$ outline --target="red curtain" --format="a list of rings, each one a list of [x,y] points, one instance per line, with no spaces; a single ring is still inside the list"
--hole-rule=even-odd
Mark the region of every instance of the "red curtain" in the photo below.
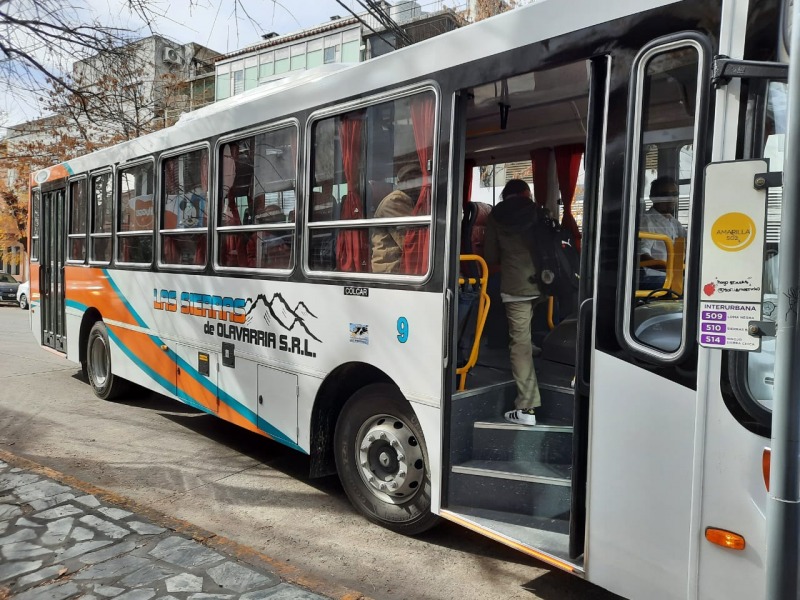
[[[549,168],[550,148],[541,148],[530,151],[532,166],[532,170],[535,201],[541,206],[546,206],[549,174]]]
[[[472,159],[467,159],[464,166],[463,185],[463,206],[465,210],[471,201],[472,184],[473,176],[473,171],[476,165],[475,161]]]
[[[554,149],[558,182],[563,206],[563,216],[561,225],[573,233],[577,249],[580,250],[581,234],[576,221],[572,212],[572,206],[574,199],[578,174],[584,151],[584,144],[572,144],[557,147]]]
[[[347,197],[341,208],[340,218],[343,220],[363,218],[359,186],[361,153],[362,146],[364,111],[359,111],[342,117],[339,126],[339,134],[344,173],[347,184]],[[339,271],[348,272],[365,272],[369,270],[369,258],[368,235],[365,229],[345,230],[340,231],[337,240],[337,267]]]
[[[414,216],[431,215],[431,175],[428,170],[428,165],[433,161],[433,142],[435,111],[435,104],[434,99],[430,94],[413,99],[411,106],[412,124],[416,148],[422,173],[422,184],[419,197],[412,212]],[[410,229],[405,236],[403,256],[403,274],[423,274],[427,272],[428,267],[430,239],[430,227],[419,227]]]

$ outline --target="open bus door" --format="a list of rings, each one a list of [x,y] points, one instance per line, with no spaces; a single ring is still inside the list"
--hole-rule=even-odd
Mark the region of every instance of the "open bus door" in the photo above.
[[[458,287],[457,353],[463,359],[471,353],[464,346],[477,345],[478,353],[467,360],[470,370],[464,374],[461,365],[449,412],[449,470],[441,515],[568,571],[581,571],[585,537],[587,449],[593,314],[595,224],[604,138],[609,58],[601,56],[535,72],[519,74],[500,82],[483,82],[460,93],[456,117],[463,138],[453,140],[456,153],[462,155],[468,172],[473,164],[480,167],[481,177],[465,177],[461,254],[481,254],[481,213],[489,213],[507,179],[530,177],[534,167],[539,177],[532,187],[537,199],[556,216],[561,210],[558,181],[543,185],[547,171],[575,170],[572,197],[580,197],[581,263],[580,285],[569,302],[571,314],[560,314],[556,301],[540,302],[534,312],[532,340],[542,351],[534,361],[542,400],[535,427],[505,422],[502,414],[513,407],[516,389],[511,372],[507,338],[507,322],[498,286],[501,273],[488,273],[489,309],[477,343],[463,337],[477,328],[461,319],[471,293],[468,284]],[[504,128],[497,115],[498,90],[508,108],[507,117],[515,127]],[[461,269],[466,273],[472,262],[463,259]]]
[[[44,186],[41,193],[41,224],[42,238],[41,259],[39,273],[39,284],[41,304],[42,344],[61,352],[66,352],[65,303],[64,269],[65,257],[65,187],[61,183],[54,187]]]

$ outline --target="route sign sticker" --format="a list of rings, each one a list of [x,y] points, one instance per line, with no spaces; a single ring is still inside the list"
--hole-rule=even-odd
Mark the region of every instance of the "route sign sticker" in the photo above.
[[[755,175],[769,170],[767,161],[760,159],[710,164],[706,169],[700,291],[700,307],[698,339],[701,346],[751,351],[760,349],[760,338],[748,335],[749,321],[761,321],[767,191],[754,189]]]
[[[748,330],[749,322],[760,319],[761,306],[757,304],[735,303],[722,303],[702,302],[701,307],[699,325],[699,341],[702,346],[750,351],[759,349],[760,338],[749,335]]]

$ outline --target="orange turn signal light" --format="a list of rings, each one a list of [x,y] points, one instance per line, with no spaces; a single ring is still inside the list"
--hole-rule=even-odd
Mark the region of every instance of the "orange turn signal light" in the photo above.
[[[771,452],[770,448],[765,448],[762,455],[762,469],[766,490],[769,491],[770,472]]]
[[[710,542],[725,548],[736,550],[744,550],[746,545],[744,537],[736,533],[721,529],[710,527],[705,529],[705,537]]]

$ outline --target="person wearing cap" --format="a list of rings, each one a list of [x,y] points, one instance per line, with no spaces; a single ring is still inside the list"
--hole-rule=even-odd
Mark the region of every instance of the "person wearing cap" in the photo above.
[[[382,199],[375,211],[374,218],[394,218],[411,216],[421,185],[422,173],[418,164],[404,165],[398,170],[396,178],[397,188]],[[372,250],[371,263],[373,273],[395,273],[400,271],[406,231],[404,227],[394,225],[385,227],[375,227],[371,229],[371,246]]]
[[[663,176],[652,181],[650,188],[650,199],[653,205],[641,215],[640,231],[668,236],[673,241],[680,237],[686,238],[686,230],[674,215],[678,205],[679,188],[675,180],[668,176]],[[662,240],[640,239],[639,244],[640,263],[653,260],[666,262],[667,258],[666,244]],[[662,287],[666,275],[665,271],[643,266],[640,270],[639,283],[639,289],[658,289]]]

